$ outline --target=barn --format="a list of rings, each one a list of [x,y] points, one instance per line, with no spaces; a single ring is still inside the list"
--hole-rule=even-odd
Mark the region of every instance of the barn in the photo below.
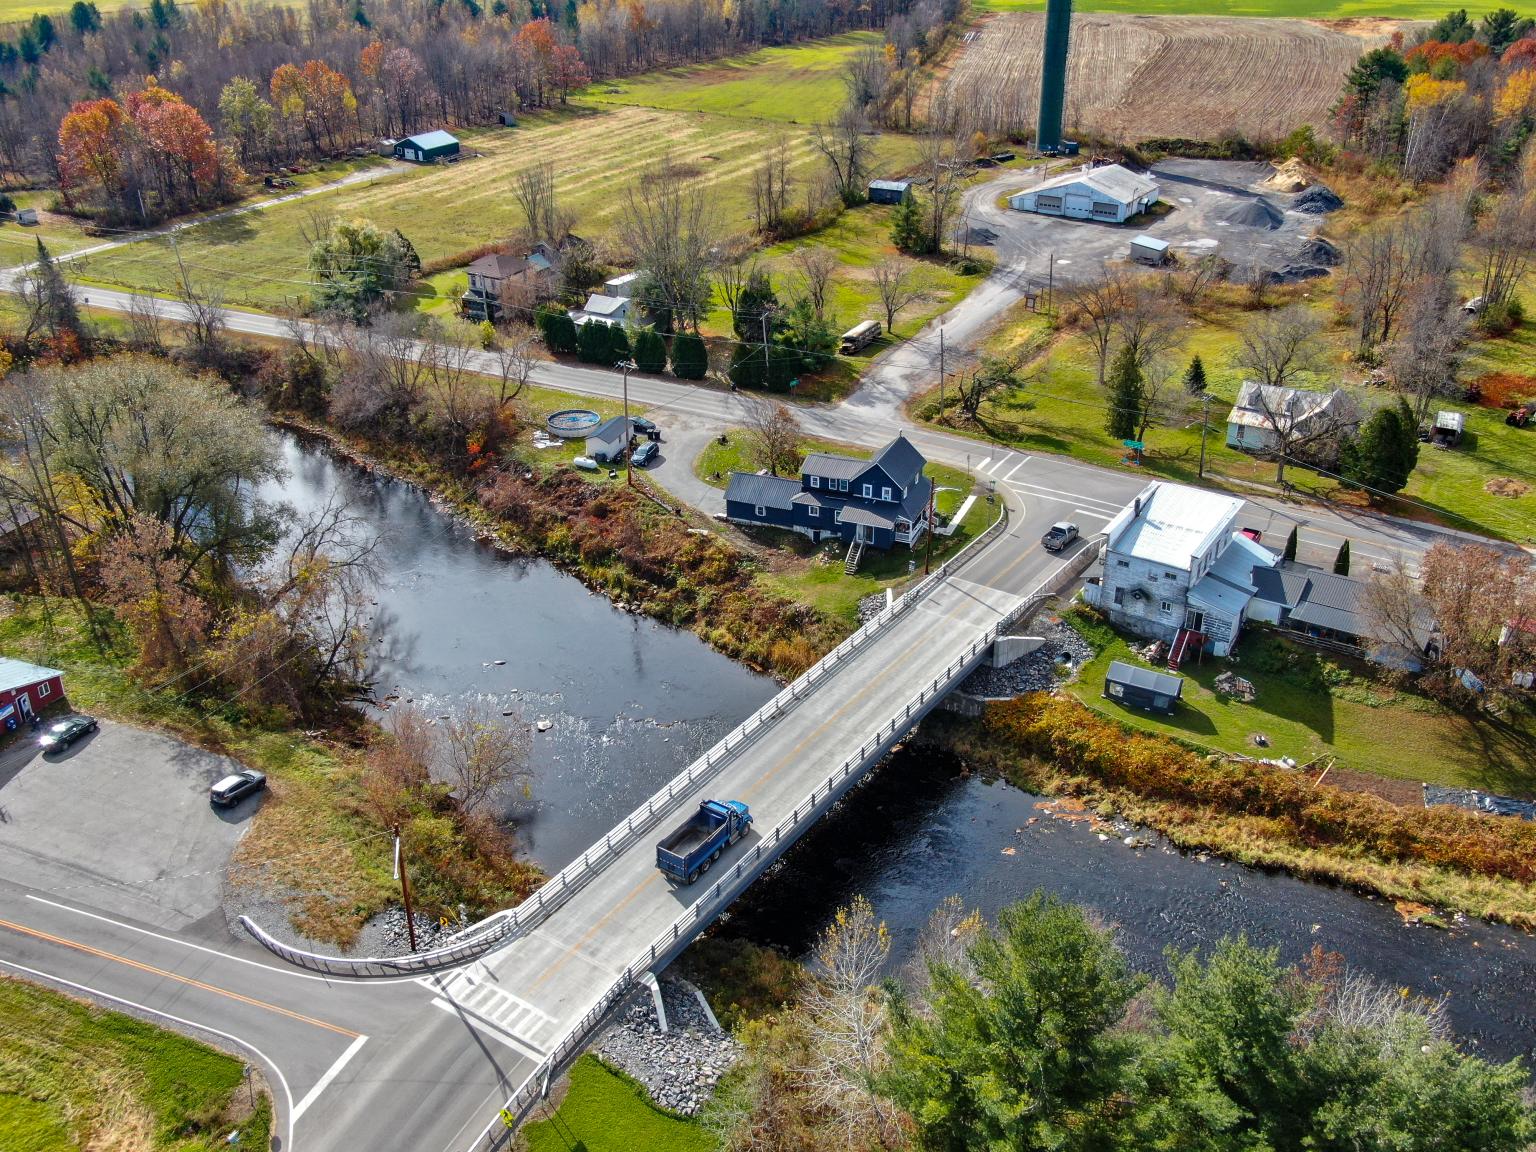
[[[1009,196],[1009,208],[1019,211],[1112,223],[1121,223],[1151,208],[1159,198],[1159,187],[1149,176],[1136,173],[1120,165],[1106,165],[1095,168],[1085,167],[1045,181],[1030,189]]]
[[[871,203],[896,205],[906,202],[912,196],[912,186],[910,181],[883,180],[872,180],[868,186],[868,198]]]
[[[394,145],[393,152],[395,158],[420,163],[431,163],[437,160],[458,157],[461,143],[447,131],[436,130],[397,140]]]
[[[1104,696],[1126,705],[1149,710],[1171,713],[1181,696],[1182,678],[1147,668],[1130,665],[1120,661],[1112,661],[1105,678]]]
[[[15,731],[20,725],[64,697],[61,671],[6,657],[0,657],[0,721],[6,731]]]

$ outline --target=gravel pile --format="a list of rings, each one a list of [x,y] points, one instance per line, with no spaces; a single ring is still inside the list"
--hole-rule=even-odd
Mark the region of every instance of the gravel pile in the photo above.
[[[411,951],[404,910],[400,907],[391,907],[372,918],[363,928],[351,954],[359,956],[392,956],[409,954]],[[438,919],[417,911],[414,915],[417,952],[425,952],[433,949],[462,927],[451,923],[447,929],[440,926]]]
[[[1343,206],[1343,200],[1323,184],[1314,184],[1296,196],[1290,206],[1294,210],[1310,214],[1323,214],[1335,211]]]
[[[1283,214],[1266,200],[1260,198],[1254,200],[1242,202],[1219,213],[1219,218],[1228,224],[1240,227],[1268,230],[1278,229],[1283,222]]]
[[[1057,619],[1041,622],[1029,634],[1042,636],[1046,642],[1035,651],[1000,669],[984,667],[972,674],[961,686],[960,691],[972,695],[986,697],[1013,697],[1027,692],[1051,690],[1062,681],[1056,669],[1069,665],[1074,670],[1093,657],[1093,650],[1074,629]]]
[[[870,621],[880,614],[885,608],[887,603],[885,591],[881,591],[862,598],[858,603],[857,611],[858,619],[861,625]]]
[[[696,1115],[711,1095],[718,1080],[740,1057],[740,1045],[730,1036],[712,1027],[687,982],[664,979],[660,984],[670,1030],[663,1034],[658,1026],[652,998],[648,990],[634,996],[592,1046],[595,1053],[645,1086],[656,1105],[685,1116]]]

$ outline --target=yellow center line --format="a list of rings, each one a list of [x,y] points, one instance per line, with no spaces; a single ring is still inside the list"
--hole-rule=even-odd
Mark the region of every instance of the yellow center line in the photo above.
[[[151,974],[253,1006],[354,1039],[362,1034],[284,1008],[112,953],[81,943],[1,919],[0,926],[18,933],[117,963]]]

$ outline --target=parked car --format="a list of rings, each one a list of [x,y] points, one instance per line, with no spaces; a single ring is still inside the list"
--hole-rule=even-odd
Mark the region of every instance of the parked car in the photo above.
[[[213,805],[221,807],[229,807],[237,804],[246,797],[264,789],[266,785],[266,778],[264,773],[248,769],[223,777],[210,788],[210,800]]]
[[[1059,552],[1069,545],[1073,541],[1078,538],[1079,530],[1078,526],[1070,522],[1056,522],[1042,538],[1042,543],[1045,549],[1050,552]]]
[[[64,750],[83,735],[96,732],[99,724],[96,719],[87,715],[79,714],[67,717],[48,725],[38,740],[39,745],[45,752]]]
[[[641,417],[630,417],[630,423],[634,433],[640,435],[648,435],[657,429],[657,425],[648,419]]]
[[[659,452],[659,447],[655,442],[647,441],[634,450],[632,457],[632,464],[637,467],[644,467],[654,460]]]

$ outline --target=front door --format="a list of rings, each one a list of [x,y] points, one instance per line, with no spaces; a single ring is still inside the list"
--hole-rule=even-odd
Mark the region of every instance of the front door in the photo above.
[[[1185,628],[1194,631],[1203,633],[1204,627],[1204,617],[1203,613],[1192,609],[1188,609],[1186,615]]]
[[[22,693],[17,696],[16,701],[20,717],[23,721],[30,722],[33,715],[33,710],[29,695],[26,693]]]

